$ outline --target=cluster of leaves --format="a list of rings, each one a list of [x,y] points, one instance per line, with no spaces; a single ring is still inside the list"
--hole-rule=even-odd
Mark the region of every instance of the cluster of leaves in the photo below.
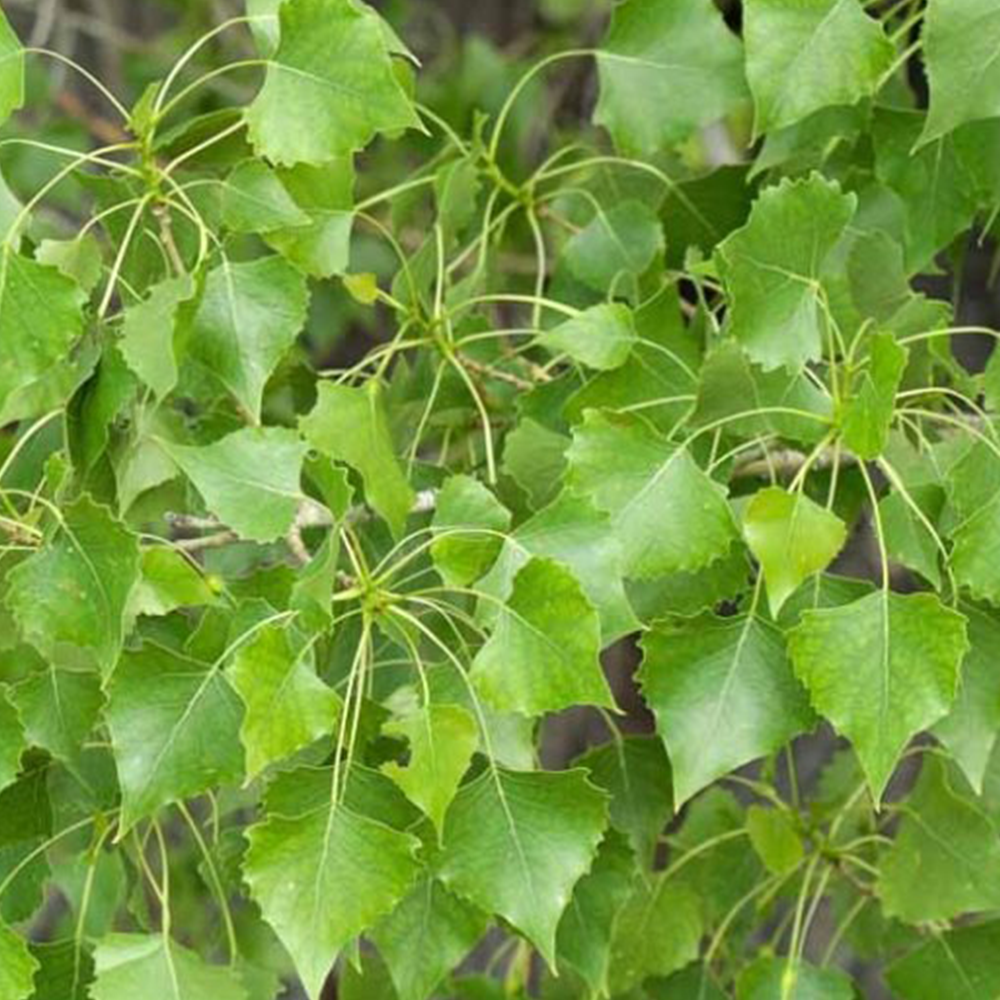
[[[961,263],[972,233],[989,239],[1000,200],[1000,11],[991,0],[744,0],[738,35],[711,0],[626,0],[598,48],[553,52],[532,65],[493,114],[455,122],[417,99],[419,71],[404,41],[361,0],[248,0],[247,13],[195,43],[131,108],[83,70],[121,120],[122,141],[82,151],[16,134],[3,147],[57,163],[32,191],[0,191],[0,733],[0,1000],[270,1000],[296,975],[313,1000],[335,967],[340,997],[419,1000],[429,997],[852,999],[863,989],[843,969],[872,962],[900,1000],[993,997],[1000,992],[1000,442],[1000,361],[972,376],[951,355],[955,327],[950,304],[914,291],[914,277]],[[600,91],[593,117],[526,167],[510,137],[518,121],[540,117],[543,71],[594,61]],[[545,719],[571,708],[591,713],[607,737],[565,767],[542,766]],[[23,105],[28,55],[5,19],[0,24],[0,118]],[[820,775],[799,784],[791,741],[826,724],[844,739]],[[232,71],[261,78],[249,106],[187,113],[209,84]],[[318,333],[333,311],[380,336],[370,351],[345,361]],[[642,650],[637,686],[657,733],[637,736],[623,725],[632,637]],[[193,75],[199,56],[223,33],[242,33],[254,53]],[[355,157],[381,135],[371,156],[396,177],[356,196]],[[67,213],[44,211],[70,184],[90,208],[86,222],[67,233]],[[710,170],[704,137],[718,129],[747,157]]]

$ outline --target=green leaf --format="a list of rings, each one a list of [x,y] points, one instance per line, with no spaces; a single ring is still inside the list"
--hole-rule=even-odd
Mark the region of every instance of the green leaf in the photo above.
[[[804,846],[791,814],[785,810],[752,805],[747,811],[747,830],[754,849],[767,869],[773,874],[780,875],[791,874],[804,858]]]
[[[148,642],[138,650],[124,653],[110,682],[106,712],[122,793],[121,827],[124,832],[162,806],[200,793],[222,782],[238,782],[243,776],[243,753],[238,736],[243,714],[242,705],[217,664],[210,664]]]
[[[216,379],[238,402],[255,423],[259,421],[265,385],[277,366],[295,342],[305,323],[309,299],[305,277],[279,257],[272,256],[245,263],[231,263],[225,260],[208,274],[197,310],[184,337],[184,353]]]
[[[83,496],[75,502],[62,508],[62,522],[42,548],[9,572],[6,602],[23,636],[51,661],[81,666],[96,665],[106,674],[113,668],[124,639],[126,612],[131,591],[140,576],[139,540],[109,513],[108,509]]]
[[[26,736],[31,745],[46,750],[55,757],[72,764],[76,763],[81,755],[86,737],[92,732],[104,703],[100,677],[91,671],[64,670],[51,663],[18,684],[12,691],[12,697],[24,726]]]
[[[881,862],[877,891],[885,914],[912,923],[945,921],[960,915],[1000,908],[1000,839],[995,823],[972,795],[956,767],[933,753],[926,753],[917,785],[900,809],[903,815],[897,836]]]
[[[885,972],[885,977],[893,991],[902,1000],[938,1000],[945,995],[951,1000],[975,1000],[1000,993],[1000,964],[996,961],[1000,950],[1000,921],[962,927],[929,937],[923,944],[891,964]]]
[[[89,988],[94,978],[94,964],[89,950],[80,947],[72,939],[50,943],[33,945],[30,950],[40,965],[34,979],[34,990],[29,1000],[91,1000]]]
[[[142,577],[130,596],[129,613],[133,616],[165,616],[180,608],[212,604],[216,595],[194,563],[178,551],[163,546],[144,549],[142,556]]]
[[[727,319],[728,330],[741,342],[751,358],[767,370],[783,366],[794,371],[821,357],[827,323],[824,294],[820,281],[824,265],[855,213],[857,201],[853,194],[844,194],[838,185],[815,174],[800,181],[784,181],[763,191],[755,201],[748,223],[725,240],[716,250],[715,260],[730,296],[730,309]]]
[[[600,95],[594,122],[608,128],[619,150],[629,155],[649,155],[687,138],[694,131],[726,116],[746,95],[741,47],[709,0],[678,0],[667,5],[656,0],[632,0],[616,8],[612,25],[599,53]]]
[[[20,761],[22,753],[27,749],[24,727],[16,706],[11,700],[5,688],[0,685],[0,791],[12,784],[20,770]]]
[[[635,880],[632,894],[616,917],[613,932],[609,978],[612,989],[617,993],[639,986],[649,976],[666,976],[680,969],[698,957],[703,928],[698,897],[689,886],[661,875],[650,881],[640,878]]]
[[[91,989],[94,1000],[130,1000],[138,996],[160,996],[178,1000],[246,1000],[247,994],[232,968],[209,965],[198,955],[163,935],[112,934],[99,943],[95,956],[96,979]]]
[[[86,296],[74,280],[68,278],[55,267],[38,263],[17,253],[6,243],[0,252],[0,412],[6,411],[15,396],[39,385],[68,355],[71,348],[83,332],[82,306]],[[5,74],[9,71],[3,59],[3,39],[6,20],[0,23],[0,112],[4,105]]]
[[[131,370],[162,399],[177,385],[178,371],[175,350],[175,335],[180,307],[194,298],[196,287],[190,275],[176,278],[169,278],[154,286],[142,302],[125,310],[120,351]]]
[[[968,621],[969,651],[962,664],[960,684],[958,694],[947,716],[939,721],[933,728],[934,735],[947,747],[976,793],[981,793],[986,769],[1000,734],[1000,673],[996,661],[996,650],[1000,648],[1000,625],[995,616],[982,609],[965,606],[961,609]]]
[[[264,86],[246,112],[251,142],[258,154],[276,164],[321,163],[366,147],[377,133],[422,126],[396,76],[377,14],[345,0],[288,0],[280,7],[280,42],[268,65]]]
[[[614,708],[614,702],[601,669],[599,654],[601,649],[599,616],[582,591],[575,577],[557,561],[534,557],[515,576],[511,596],[500,609],[490,637],[475,658],[470,673],[473,683],[491,707],[532,716],[585,704]]]
[[[576,883],[571,903],[562,916],[557,932],[558,969],[573,968],[596,995],[607,995],[613,926],[616,916],[632,892],[634,871],[633,857],[622,837],[610,833],[601,844],[590,870]]]
[[[893,417],[895,399],[908,359],[908,351],[899,345],[892,333],[877,333],[871,339],[868,365],[861,374],[860,386],[855,386],[844,412],[842,428],[844,443],[862,459],[871,460],[879,456],[885,448]]]
[[[430,549],[435,565],[447,583],[461,587],[467,586],[480,578],[495,561],[504,543],[502,536],[510,526],[510,514],[488,488],[470,476],[460,475],[449,478],[438,493],[433,523],[435,539]]]
[[[744,27],[748,79],[756,110],[754,130],[756,135],[786,127],[829,105],[849,105],[875,93],[894,57],[894,48],[877,20],[866,15],[858,0],[747,0]]]
[[[38,967],[38,963],[32,956],[25,940],[0,922],[0,999],[5,1000],[25,1000],[32,992],[34,974]],[[3,82],[3,77],[0,73],[0,86]]]
[[[56,267],[66,276],[76,282],[87,294],[91,294],[100,282],[103,271],[103,263],[101,245],[92,234],[88,233],[71,240],[42,240],[35,253],[35,258],[39,263]]]
[[[638,338],[631,309],[619,303],[610,303],[592,307],[538,337],[538,342],[555,354],[565,354],[584,365],[597,370],[609,370],[621,367],[627,360]]]
[[[554,431],[529,417],[524,417],[504,439],[502,469],[528,494],[535,509],[543,507],[553,499],[559,490],[560,482],[565,466],[565,453],[570,441],[565,435]]]
[[[335,460],[348,464],[360,473],[364,482],[367,501],[387,522],[396,536],[401,535],[415,498],[412,490],[397,459],[379,388],[372,380],[361,389],[325,382],[319,385],[316,407],[299,422],[302,432],[312,446]]]
[[[370,935],[385,960],[400,1000],[425,1000],[438,987],[449,972],[469,953],[486,930],[486,918],[478,909],[451,893],[436,879],[425,877],[419,881],[388,917],[381,921]]]
[[[944,606],[934,594],[902,595],[881,591],[840,607],[803,612],[801,624],[789,633],[789,648],[796,673],[808,689],[814,708],[851,741],[864,769],[873,798],[880,800],[902,751],[912,736],[943,718],[954,700],[958,684],[960,663],[968,647],[964,617]]]
[[[0,10],[0,124],[6,122],[13,112],[21,108],[24,103],[24,83],[25,73],[23,49],[5,14]]]
[[[781,632],[753,616],[722,619],[706,615],[699,618],[660,623],[647,633],[640,642],[645,656],[638,676],[645,700],[656,716],[658,733],[664,740],[673,770],[674,800],[677,808],[706,786],[733,769],[773,752],[815,722],[804,691],[796,680],[787,659]]]
[[[271,800],[265,820],[249,830],[250,846],[246,863],[246,877],[254,897],[290,955],[311,999],[316,1000],[340,950],[354,937],[373,925],[407,895],[419,869],[414,857],[420,841],[385,824],[381,815],[373,817],[356,810],[362,807],[380,813],[391,807],[391,783],[383,778],[363,792],[364,801],[354,802],[349,788],[346,803],[331,803],[329,774],[296,771],[282,777],[269,793]]]
[[[807,578],[827,568],[846,542],[847,528],[838,516],[814,502],[802,493],[789,493],[779,487],[771,487],[758,492],[745,509],[743,530],[750,550],[760,563],[766,585],[772,616],[776,617],[787,600]]]
[[[281,428],[243,428],[207,446],[195,448],[161,440],[161,445],[189,478],[202,496],[209,510],[242,537],[264,543],[273,541],[285,535],[292,526],[303,495],[300,488],[302,466],[308,447],[294,431]]]
[[[623,569],[627,576],[647,578],[675,571],[690,571],[704,566],[725,553],[737,533],[724,490],[699,468],[686,448],[677,446],[656,435],[647,424],[636,418],[590,411],[583,425],[574,429],[573,443],[569,451],[568,485],[591,496],[596,506],[610,515],[623,551]]]
[[[231,672],[233,684],[246,708],[239,735],[246,752],[247,777],[257,777],[269,764],[282,760],[332,731],[340,710],[341,698],[317,677],[312,661],[313,645],[296,639],[287,626],[275,624],[262,628],[235,656]]]
[[[440,872],[442,880],[454,891],[469,898],[484,910],[502,916],[535,945],[551,968],[556,966],[555,937],[560,918],[569,903],[573,886],[589,869],[607,823],[606,797],[587,782],[583,771],[543,772],[516,772],[492,768],[461,789],[446,815]]]
[[[816,967],[800,960],[794,961],[781,957],[763,955],[759,957],[742,971],[738,979],[736,992],[737,1000],[783,1000],[792,996],[797,1000],[852,1000],[856,996],[851,979],[840,970]]]
[[[885,496],[879,503],[879,512],[886,548],[890,557],[920,574],[937,589],[941,587],[941,573],[939,563],[941,554],[937,542],[928,530],[927,524],[934,525],[940,516],[944,500],[943,491],[935,486],[908,489],[911,500],[923,513],[927,523],[918,516],[901,493],[894,491]]]
[[[278,229],[308,225],[311,221],[309,216],[299,208],[275,172],[266,164],[257,160],[247,160],[237,166],[224,181],[222,208],[223,223],[232,231],[238,233],[265,233]]]
[[[995,60],[1000,41],[1000,11],[987,0],[930,0],[927,6],[922,33],[924,60],[930,84],[930,106],[921,140],[926,143],[952,131],[964,123],[983,119],[1000,117],[1000,99],[996,96],[1000,83],[1000,68]]]
[[[438,830],[442,830],[445,813],[468,769],[479,742],[479,733],[474,716],[462,706],[446,704],[428,704],[408,716],[392,721],[382,728],[385,734],[405,737],[409,745],[409,760],[405,768],[394,762],[387,763],[382,769],[430,819]]]
[[[642,202],[627,199],[606,211],[599,209],[592,221],[578,233],[573,235],[564,248],[562,258],[571,273],[577,280],[602,294],[632,292],[637,281],[663,253],[665,244],[662,226],[656,212]]]
[[[642,866],[651,867],[660,835],[673,814],[673,796],[669,763],[660,740],[647,737],[618,738],[577,758],[574,765],[589,770],[591,782],[611,795],[610,816],[612,825],[626,834]]]
[[[995,605],[1000,605],[1000,561],[1000,503],[995,495],[979,507],[971,511],[955,526],[951,528],[950,534],[954,543],[950,558],[951,568],[957,582],[968,589],[972,596]]]

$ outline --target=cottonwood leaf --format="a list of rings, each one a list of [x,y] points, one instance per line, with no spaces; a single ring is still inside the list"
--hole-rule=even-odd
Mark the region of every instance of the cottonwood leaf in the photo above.
[[[183,336],[183,353],[205,369],[235,398],[254,422],[259,421],[265,385],[277,366],[295,342],[305,324],[310,294],[304,276],[280,257],[272,256],[235,264],[225,260],[207,275],[197,310]]]
[[[55,757],[74,765],[82,755],[84,742],[96,724],[105,701],[100,677],[91,670],[65,669],[47,662],[45,667],[19,683],[12,689],[11,697],[17,708],[27,738],[31,745],[46,750]]]
[[[799,625],[789,633],[789,648],[796,673],[809,691],[813,707],[850,740],[862,764],[874,800],[879,801],[900,756],[911,737],[944,717],[954,700],[958,685],[960,663],[968,648],[964,616],[944,606],[936,596],[928,594],[901,595],[882,590],[840,607],[805,611]]]
[[[606,995],[609,989],[608,978],[611,955],[610,951],[615,918],[633,890],[634,858],[622,836],[610,831],[601,844],[590,870],[576,884],[571,902],[561,918],[557,932],[557,947],[559,970],[574,969],[596,995]]]
[[[438,880],[428,876],[420,880],[391,913],[375,927],[370,936],[385,960],[399,1000],[425,1000],[474,947],[486,930],[487,922],[485,915],[471,904],[449,892]]]
[[[264,85],[246,112],[250,140],[258,154],[276,164],[320,163],[364,148],[377,133],[422,126],[395,73],[378,16],[346,0],[287,0],[279,9],[280,41],[268,64]]]
[[[461,587],[467,586],[480,578],[495,561],[504,543],[503,535],[510,526],[511,515],[491,491],[479,481],[469,476],[459,475],[448,478],[438,493],[433,522],[435,539],[431,547],[431,553],[436,567],[446,582]]]
[[[312,446],[335,460],[348,464],[360,473],[364,482],[367,501],[377,513],[383,516],[396,536],[401,535],[415,498],[414,494],[398,461],[379,389],[373,380],[360,389],[326,382],[319,384],[316,407],[299,422],[302,432]]]
[[[278,229],[308,225],[311,218],[298,207],[274,170],[259,160],[247,160],[237,166],[224,181],[222,203],[222,218],[225,225],[235,233],[265,233]]]
[[[62,508],[60,525],[40,550],[16,566],[8,575],[6,603],[25,638],[50,660],[68,665],[97,666],[106,673],[113,668],[124,638],[126,613],[129,597],[140,574],[139,540],[104,508],[85,496]]]
[[[661,741],[651,737],[629,737],[613,740],[576,758],[575,765],[589,770],[591,781],[610,795],[610,816],[612,825],[627,835],[641,866],[652,866],[659,837],[673,814],[673,799],[670,766]]]
[[[968,589],[973,597],[986,601],[995,606],[1000,605],[1000,522],[1000,501],[994,496],[977,509],[970,513],[949,532],[954,543],[950,557],[950,566],[957,582]]]
[[[42,240],[36,249],[35,259],[40,263],[56,267],[66,276],[76,282],[86,294],[91,294],[100,282],[103,272],[103,261],[101,245],[92,233],[86,233],[71,240]],[[4,228],[0,222],[0,228]]]
[[[247,776],[252,778],[258,775],[270,764],[282,760],[333,730],[341,705],[341,698],[317,676],[313,662],[313,644],[297,640],[286,625],[272,624],[263,628],[235,654],[231,670],[232,683],[246,707],[240,731],[240,738],[245,749]]]
[[[982,792],[984,776],[1000,732],[1000,663],[997,658],[997,651],[1000,647],[1000,621],[987,610],[963,605],[962,610],[968,621],[969,650],[962,664],[958,694],[948,714],[933,727],[933,733],[948,749],[977,794]]]
[[[91,989],[94,1000],[131,1000],[139,996],[169,997],[173,1000],[247,1000],[247,992],[231,967],[209,965],[196,953],[178,944],[165,935],[111,934],[98,944],[94,958],[96,977]]]
[[[590,867],[607,822],[607,797],[586,780],[585,772],[578,770],[558,772],[518,772],[492,767],[460,790],[446,815],[439,872],[444,884],[488,912],[502,916],[535,946],[552,969],[556,967],[555,940],[558,923],[571,898],[573,887]]]
[[[147,641],[139,650],[124,652],[108,687],[107,719],[122,793],[121,830],[128,831],[136,822],[166,804],[189,797],[226,782],[238,782],[243,776],[244,754],[238,737],[244,709],[221,669],[221,663],[210,664]]]
[[[553,500],[558,493],[566,463],[565,454],[570,442],[566,435],[543,425],[530,417],[525,417],[505,436],[502,464],[502,471],[511,477],[524,491],[535,509],[541,508]]]
[[[637,630],[640,626],[625,594],[621,548],[608,515],[598,510],[589,499],[564,491],[549,505],[518,526],[506,542],[490,573],[476,584],[479,591],[504,599],[510,595],[515,575],[532,556],[548,557],[566,565],[575,575],[588,599],[597,609],[601,619],[602,646],[607,647],[617,638]],[[495,620],[498,611],[495,602],[482,600],[479,609],[480,617],[487,621]]]
[[[511,595],[500,609],[489,639],[476,656],[469,675],[486,702],[498,710],[517,712],[531,716],[584,704],[614,708],[614,702],[601,669],[599,658],[601,643],[599,617],[572,574],[558,562],[535,557],[516,574]]]
[[[94,979],[94,964],[91,952],[86,947],[80,948],[74,940],[69,939],[50,943],[33,945],[30,950],[40,966],[34,977],[34,991],[29,1000],[91,1000],[90,987]]]
[[[194,298],[197,288],[189,274],[181,277],[169,278],[153,286],[144,300],[137,305],[129,306],[125,311],[119,348],[129,368],[162,399],[177,385],[178,371],[175,347],[175,335],[180,307]]]
[[[638,676],[645,700],[657,718],[657,729],[666,746],[673,772],[674,800],[676,809],[703,788],[731,770],[774,751],[815,722],[805,693],[796,679],[788,662],[781,632],[753,616],[723,619],[708,615],[655,625],[642,639],[643,663]]]
[[[1000,838],[995,823],[974,797],[955,766],[932,752],[924,755],[920,778],[901,808],[903,817],[896,837],[881,861],[877,890],[885,914],[912,923],[945,921],[961,915],[1000,908]]]
[[[738,1000],[781,1000],[785,997],[793,997],[797,1000],[853,1000],[856,994],[850,977],[839,970],[814,966],[801,960],[792,961],[787,958],[763,955],[759,957],[741,972],[737,981],[736,994]]]
[[[621,367],[627,360],[638,338],[632,313],[628,307],[620,303],[612,303],[592,307],[538,337],[538,342],[556,354],[564,354],[588,367],[599,370],[610,370]]]
[[[29,951],[27,941],[0,922],[0,999],[5,1000],[25,1000],[32,992],[34,975],[39,966]]]
[[[82,309],[86,296],[77,283],[63,274],[55,267],[39,263],[15,252],[8,243],[0,251],[0,413],[6,413],[17,396],[39,388],[54,370],[64,363],[72,347],[82,334],[84,321]],[[4,20],[0,25],[0,112],[3,107],[4,76],[6,64],[3,60]],[[16,418],[8,416],[2,422],[7,423]]]
[[[198,490],[210,511],[242,537],[263,543],[271,542],[285,535],[292,526],[303,495],[300,488],[301,471],[308,447],[293,430],[274,428],[244,428],[204,447],[187,446],[165,441],[159,442]]]
[[[599,51],[600,98],[593,120],[609,130],[619,150],[630,155],[650,155],[687,138],[695,130],[727,116],[746,96],[741,45],[709,0],[677,0],[667,5],[656,0],[632,0],[615,8],[612,26]]]
[[[216,598],[215,592],[190,558],[171,548],[160,546],[145,549],[142,554],[142,577],[130,596],[129,611],[130,616],[165,616],[180,608],[212,604]]]
[[[747,811],[747,830],[752,846],[764,865],[773,875],[788,875],[796,869],[804,857],[804,846],[792,815],[787,810],[753,805]]]
[[[803,493],[790,493],[778,487],[771,487],[758,492],[746,507],[743,517],[744,536],[751,551],[761,565],[772,615],[776,617],[787,600],[806,579],[826,568],[842,549],[847,536],[846,526],[837,515],[815,503]]]
[[[591,497],[597,507],[610,515],[623,552],[623,569],[626,576],[648,578],[676,571],[690,571],[706,565],[725,553],[737,533],[724,489],[699,468],[687,449],[665,440],[639,419],[589,411],[582,426],[574,428],[573,442],[568,453],[569,467],[567,478],[569,485]]]
[[[867,15],[858,0],[748,0],[744,17],[747,75],[756,110],[754,130],[756,135],[786,127],[829,105],[849,105],[875,93],[894,57],[894,48],[877,20]]]
[[[25,79],[24,54],[20,41],[11,26],[5,14],[0,10],[0,124],[5,123],[12,113],[22,107],[24,102],[24,83]]]
[[[667,976],[698,958],[703,929],[699,898],[689,886],[661,874],[650,881],[641,877],[635,880],[632,893],[615,918],[612,938],[609,983],[615,993],[621,993],[638,986],[650,976]]]
[[[912,506],[900,492],[893,491],[883,497],[879,504],[879,515],[887,551],[891,558],[920,574],[938,590],[941,585],[941,572],[939,564],[941,553],[936,540],[928,530],[928,523],[933,527],[940,517],[944,502],[944,492],[937,486],[919,486],[908,490],[910,500],[924,514],[924,518],[919,517]]]
[[[1000,116],[1000,65],[997,61],[997,52],[1000,47],[1000,11],[988,0],[929,0],[922,29],[924,62],[929,79],[930,98],[929,109],[921,140],[927,142],[938,138],[968,122]]]
[[[886,446],[894,412],[895,399],[908,359],[908,351],[898,343],[892,333],[877,333],[871,339],[868,365],[862,372],[859,386],[855,386],[843,414],[842,430],[844,443],[862,459],[871,460],[879,456]]]
[[[0,792],[15,780],[20,769],[21,754],[27,749],[23,724],[15,704],[4,687],[0,686]]]
[[[815,174],[798,181],[785,180],[764,190],[756,199],[747,225],[729,236],[716,250],[715,261],[731,298],[727,326],[753,360],[767,370],[782,367],[795,371],[821,356],[828,319],[825,310],[825,294],[820,283],[824,264],[855,214],[857,196],[843,193],[838,185]]]
[[[383,728],[384,734],[405,737],[409,745],[409,760],[405,768],[392,761],[383,767],[383,772],[397,784],[412,802],[430,818],[438,831],[442,829],[446,810],[451,802],[479,744],[479,733],[474,716],[462,706],[431,703],[420,708],[410,715],[387,723]]]
[[[415,856],[419,840],[390,826],[396,807],[393,801],[394,786],[385,777],[371,776],[359,795],[348,789],[345,802],[332,803],[330,773],[301,771],[287,773],[270,789],[266,818],[250,829],[245,872],[254,899],[288,951],[311,999],[316,1000],[340,950],[361,932],[371,927],[407,895],[419,871]]]
[[[937,1000],[945,995],[952,1000],[975,1000],[1000,994],[1000,964],[996,961],[1000,950],[1000,921],[994,920],[981,924],[961,927],[931,936],[920,946],[889,965],[884,977],[892,989],[902,1000]]]

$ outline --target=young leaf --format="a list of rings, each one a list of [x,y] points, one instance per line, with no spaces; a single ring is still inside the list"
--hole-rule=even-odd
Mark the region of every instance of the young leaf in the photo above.
[[[856,212],[857,196],[843,193],[838,185],[814,174],[804,180],[786,181],[764,190],[755,201],[748,223],[718,246],[714,257],[730,296],[729,329],[742,344],[751,358],[767,370],[782,367],[795,371],[821,356],[828,320],[825,313],[825,294],[819,281],[825,262]]]
[[[447,583],[464,587],[478,580],[493,564],[505,541],[501,536],[510,526],[510,514],[489,489],[472,477],[462,475],[450,477],[439,491],[433,522],[436,537],[430,549],[435,565]]]
[[[908,351],[899,345],[892,333],[877,333],[871,339],[869,363],[862,373],[860,386],[855,388],[843,415],[843,439],[845,444],[861,458],[871,460],[879,456],[885,448],[893,416],[895,399],[908,359]]]
[[[489,639],[476,656],[470,672],[474,684],[491,707],[532,716],[585,704],[614,708],[614,702],[600,666],[600,625],[597,613],[570,572],[554,560],[533,558],[515,576],[511,596],[500,609]]]
[[[699,127],[721,119],[743,100],[746,93],[741,47],[709,0],[679,0],[665,4],[655,0],[632,0],[615,8],[613,23],[599,55],[600,95],[594,121],[610,130],[617,147],[627,155],[650,155],[685,139]]]
[[[83,743],[96,724],[105,701],[99,676],[95,672],[60,668],[51,663],[22,681],[13,688],[11,696],[23,723],[26,736],[31,745],[46,750],[55,757],[73,765],[77,763],[83,751]]]
[[[399,1000],[426,1000],[445,977],[471,951],[486,929],[487,919],[478,909],[445,889],[439,881],[428,876],[420,880],[390,914],[377,925],[370,935],[386,962]]]
[[[233,264],[226,260],[208,274],[198,308],[184,337],[184,353],[217,379],[234,397],[254,421],[259,421],[265,385],[279,363],[291,347],[305,324],[309,295],[305,279],[297,270],[279,257],[266,257],[254,261]]]
[[[1000,562],[997,557],[1000,544],[1000,503],[996,495],[951,529],[951,536],[954,543],[950,558],[951,568],[957,582],[968,589],[972,596],[995,605],[1000,605]]]
[[[128,1000],[140,995],[170,997],[174,1000],[204,1000],[207,996],[217,1000],[248,1000],[246,991],[232,968],[209,965],[196,953],[177,944],[166,935],[112,934],[99,943],[95,956],[96,979],[91,989],[94,1000]]]
[[[492,768],[461,789],[446,815],[440,873],[445,884],[489,913],[501,915],[536,946],[551,968],[556,966],[555,939],[560,917],[569,903],[573,887],[590,867],[607,823],[607,805],[604,795],[587,782],[583,771],[545,772],[515,772]]]
[[[264,821],[251,828],[245,875],[265,917],[290,953],[311,1000],[318,1000],[323,984],[341,949],[358,934],[372,926],[406,896],[419,871],[414,855],[420,841],[387,825],[382,811],[394,808],[388,778],[369,785],[354,803],[349,788],[346,803],[331,803],[329,774],[294,771],[283,777],[270,791],[271,807]],[[362,807],[376,812],[375,818],[356,810]]]
[[[63,274],[77,283],[89,296],[99,284],[103,271],[103,265],[101,245],[92,234],[88,233],[70,240],[42,240],[35,252],[35,258],[37,262],[58,268]]]
[[[280,761],[332,731],[340,710],[341,698],[318,678],[311,662],[312,644],[296,641],[287,627],[275,624],[261,629],[250,642],[240,648],[233,661],[232,681],[246,708],[239,735],[246,752],[247,777],[254,778],[271,763]]]
[[[880,800],[902,751],[913,736],[945,716],[956,695],[960,664],[968,647],[964,617],[944,606],[934,594],[902,595],[881,591],[839,607],[804,612],[800,625],[789,633],[789,648],[796,673],[809,691],[814,708],[851,741],[864,769],[873,798]]]
[[[762,955],[742,971],[737,981],[736,994],[737,1000],[780,1000],[784,997],[793,997],[797,1000],[852,1000],[856,995],[850,978],[838,969],[820,968],[799,960],[793,961],[786,958]]]
[[[24,56],[21,44],[4,13],[0,10],[0,124],[4,123],[14,111],[22,107],[24,102]]]
[[[223,191],[222,216],[224,224],[235,233],[265,233],[283,228],[304,226],[310,223],[310,217],[299,208],[273,169],[259,160],[247,160],[237,166],[226,179]]]
[[[37,961],[31,955],[26,940],[0,922],[0,996],[6,1000],[22,1000],[30,995],[32,991],[34,975],[39,966]]]
[[[204,499],[208,508],[242,537],[264,543],[273,541],[285,535],[292,526],[301,498],[300,481],[302,466],[308,448],[295,432],[282,428],[243,428],[207,446],[191,447],[163,441],[162,446],[190,479]]]
[[[877,889],[885,914],[912,923],[949,920],[962,914],[994,910],[1000,907],[1000,839],[995,823],[975,799],[955,767],[931,752],[924,756],[920,779],[902,809],[903,817],[896,839],[882,861]]]
[[[148,642],[138,650],[124,653],[108,686],[107,718],[122,792],[121,830],[129,831],[138,820],[150,815],[163,805],[201,793],[221,782],[237,782],[242,778],[244,761],[238,735],[243,715],[242,705],[216,663],[212,665]]]
[[[19,627],[22,636],[53,662],[79,666],[97,666],[106,674],[113,668],[124,639],[126,612],[131,592],[141,573],[138,540],[103,507],[84,497],[63,508],[61,524],[44,547],[9,571],[6,603]]]
[[[568,485],[592,497],[596,506],[610,515],[623,551],[623,570],[627,576],[647,578],[675,571],[690,571],[706,565],[726,552],[737,532],[723,489],[698,467],[688,450],[663,440],[639,419],[590,411],[583,425],[574,429],[573,443],[569,451]]]
[[[964,123],[983,119],[1000,117],[1000,98],[996,95],[1000,82],[1000,68],[995,60],[1000,41],[1000,11],[988,0],[929,0],[922,33],[925,63],[930,85],[930,106],[921,141],[928,142],[954,130]]]
[[[15,703],[12,702],[5,687],[0,687],[0,792],[15,780],[20,769],[21,754],[27,749],[24,728]]]
[[[142,577],[132,592],[129,603],[129,615],[165,616],[180,608],[211,604],[215,599],[215,593],[191,561],[179,552],[164,546],[145,549],[142,554]]]
[[[280,42],[268,65],[265,83],[246,113],[251,142],[259,155],[277,164],[320,163],[365,148],[376,133],[422,126],[396,77],[377,14],[348,0],[287,0],[280,8]]]
[[[867,15],[858,0],[810,0],[804,3],[781,0],[747,0],[744,24],[747,72],[756,110],[754,129],[756,136],[788,126],[829,105],[849,105],[875,93],[894,56],[894,48],[877,20]]]
[[[414,494],[398,462],[378,387],[373,380],[361,389],[325,382],[319,385],[316,406],[300,423],[301,430],[312,446],[335,460],[344,462],[357,470],[364,481],[367,501],[385,519],[396,536],[401,534],[414,501]]]
[[[478,746],[479,734],[475,719],[471,713],[459,705],[432,704],[422,707],[411,715],[387,724],[383,729],[384,734],[405,736],[409,744],[409,762],[405,768],[391,761],[382,769],[432,821],[437,831],[442,829],[446,810],[453,798]]]
[[[673,771],[674,799],[676,809],[703,788],[731,770],[774,751],[815,722],[806,697],[787,660],[781,633],[756,617],[721,619],[706,615],[691,620],[661,623],[645,635],[641,643],[645,655],[638,677],[646,700],[656,716],[658,732],[665,742]]]
[[[843,547],[847,534],[846,526],[834,513],[818,505],[802,493],[793,494],[772,486],[757,493],[744,511],[744,533],[750,550],[760,563],[766,585],[772,616],[776,617],[787,600],[807,578],[827,567]]]
[[[773,874],[782,875],[789,874],[797,868],[804,856],[804,846],[791,814],[784,810],[753,805],[747,810],[747,830],[754,849],[767,869]]]
[[[632,313],[624,304],[612,303],[592,307],[538,337],[538,342],[556,354],[565,354],[584,365],[597,370],[610,370],[618,368],[626,362],[638,338]]]

